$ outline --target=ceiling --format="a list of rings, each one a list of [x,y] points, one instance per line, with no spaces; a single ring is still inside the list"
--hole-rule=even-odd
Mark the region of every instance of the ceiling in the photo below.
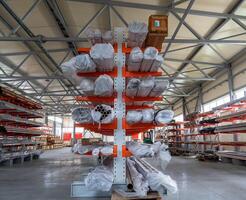
[[[163,43],[162,53],[164,57],[163,70],[163,77],[170,80],[170,88],[165,91],[163,104],[171,104],[181,97],[188,96],[191,89],[202,82],[214,80],[212,73],[225,68],[241,55],[245,55],[246,35],[246,1],[240,0],[206,0],[178,0],[174,1],[166,0],[140,0],[136,1],[130,0],[57,0],[6,0],[0,2],[0,83],[43,104],[48,113],[65,113],[78,104],[73,98],[82,92],[71,82],[63,77],[60,67],[61,62],[68,60],[77,54],[77,48],[90,46],[83,34],[88,27],[93,27],[105,30],[118,26],[126,26],[130,22],[134,21],[148,22],[149,15],[156,14],[169,14],[168,36]]]

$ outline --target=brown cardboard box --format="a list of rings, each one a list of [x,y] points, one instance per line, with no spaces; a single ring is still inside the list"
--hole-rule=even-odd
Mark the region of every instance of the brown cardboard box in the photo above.
[[[165,38],[165,35],[161,33],[148,33],[148,34],[145,41],[145,47],[151,46],[155,47],[160,50],[162,49],[162,45]]]
[[[161,33],[165,36],[169,35],[168,34],[168,16],[164,15],[151,15],[149,18],[149,24],[148,28],[150,33]]]

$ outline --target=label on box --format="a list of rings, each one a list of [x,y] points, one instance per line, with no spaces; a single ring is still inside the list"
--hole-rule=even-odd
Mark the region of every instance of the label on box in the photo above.
[[[154,26],[156,27],[160,27],[160,21],[158,20],[154,20]]]

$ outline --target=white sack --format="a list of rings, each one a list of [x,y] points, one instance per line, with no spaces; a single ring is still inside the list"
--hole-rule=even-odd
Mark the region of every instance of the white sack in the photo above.
[[[158,50],[154,47],[149,47],[147,48],[146,48],[144,52],[143,59],[140,69],[140,71],[147,72],[149,72],[152,66],[152,65],[158,54]]]
[[[153,89],[151,91],[149,95],[150,96],[154,97],[155,96],[161,96],[164,91],[166,90],[169,85],[169,81],[167,80],[160,80],[156,79],[155,81],[155,85]]]
[[[80,123],[89,123],[93,121],[92,118],[91,114],[91,110],[88,108],[83,108],[79,107],[81,108],[75,108],[72,112],[72,117],[73,121]]]
[[[141,82],[140,79],[135,78],[131,78],[133,79],[130,79],[127,85],[126,90],[126,95],[130,97],[133,97],[137,95],[138,89]]]
[[[136,111],[132,110],[131,112],[131,110],[127,112],[126,119],[127,123],[132,124],[137,123],[141,121],[143,116],[142,117],[142,112],[140,111]]]
[[[159,124],[163,124],[168,123],[172,120],[174,116],[174,112],[171,110],[160,110],[158,111],[157,112],[155,118],[155,122]]]
[[[146,109],[142,110],[142,117],[143,115],[142,119],[142,123],[152,123],[154,119],[154,110],[152,109]]]
[[[112,45],[111,44],[107,44],[103,43],[104,44],[95,44],[95,45],[91,47],[90,54],[91,57],[96,64],[98,72],[99,71],[112,71],[114,66],[114,49]]]
[[[164,58],[160,55],[157,55],[155,59],[152,64],[151,69],[150,67],[150,72],[154,72],[158,71],[158,69],[162,66],[160,65],[164,62]]]
[[[142,47],[142,45],[147,35],[148,31],[147,25],[145,23],[137,22],[131,22],[133,23],[129,23],[128,28],[128,47],[135,47],[137,46]]]
[[[110,190],[112,186],[114,177],[113,174],[112,170],[111,170],[104,166],[98,166],[90,173],[89,173],[85,179],[85,186],[90,190],[106,191],[110,191]]]
[[[139,85],[139,90],[138,88],[137,96],[145,97],[149,95],[149,94],[153,88],[155,83],[155,79],[153,78],[145,78],[147,79],[143,79]]]
[[[63,73],[65,77],[71,81],[73,83],[77,85],[79,85],[81,80],[81,77],[78,76],[76,71],[75,66],[76,58],[74,57],[68,61],[61,64],[61,68]]]
[[[98,123],[107,124],[112,122],[114,118],[114,111],[112,107],[104,104],[100,104],[102,105],[98,105],[92,110],[91,111],[91,115],[93,120]]]
[[[142,50],[138,47],[136,47],[132,49],[129,56],[128,61],[128,71],[139,71],[143,58],[143,54]]]
[[[95,83],[95,87],[94,94],[98,96],[112,96],[113,92],[113,81],[111,77],[107,75],[101,75],[96,79]]]
[[[106,147],[102,147],[100,150],[101,153],[106,156],[109,156],[113,154],[113,147],[111,146],[104,146]]]
[[[74,66],[77,72],[95,72],[96,70],[96,66],[95,64],[88,54],[82,54],[77,56],[76,55],[75,60],[76,58]]]
[[[176,193],[178,189],[177,187],[177,183],[169,176],[164,174],[163,173],[158,171],[159,172],[151,172],[147,174],[147,178],[148,182],[149,185],[152,190],[157,191],[161,194],[163,194],[165,187],[169,192],[174,193]]]
[[[90,79],[84,78],[81,79],[80,88],[83,92],[84,93],[88,95],[92,95],[94,92],[94,81]]]

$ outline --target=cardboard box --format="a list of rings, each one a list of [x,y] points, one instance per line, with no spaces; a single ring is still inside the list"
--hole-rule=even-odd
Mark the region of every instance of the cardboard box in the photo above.
[[[151,15],[149,18],[149,24],[148,29],[150,33],[161,33],[165,36],[169,35],[168,34],[168,16],[164,15]]]
[[[161,33],[148,33],[148,34],[145,41],[145,47],[152,46],[160,50],[162,49],[162,45],[164,41],[165,37],[165,35]]]

